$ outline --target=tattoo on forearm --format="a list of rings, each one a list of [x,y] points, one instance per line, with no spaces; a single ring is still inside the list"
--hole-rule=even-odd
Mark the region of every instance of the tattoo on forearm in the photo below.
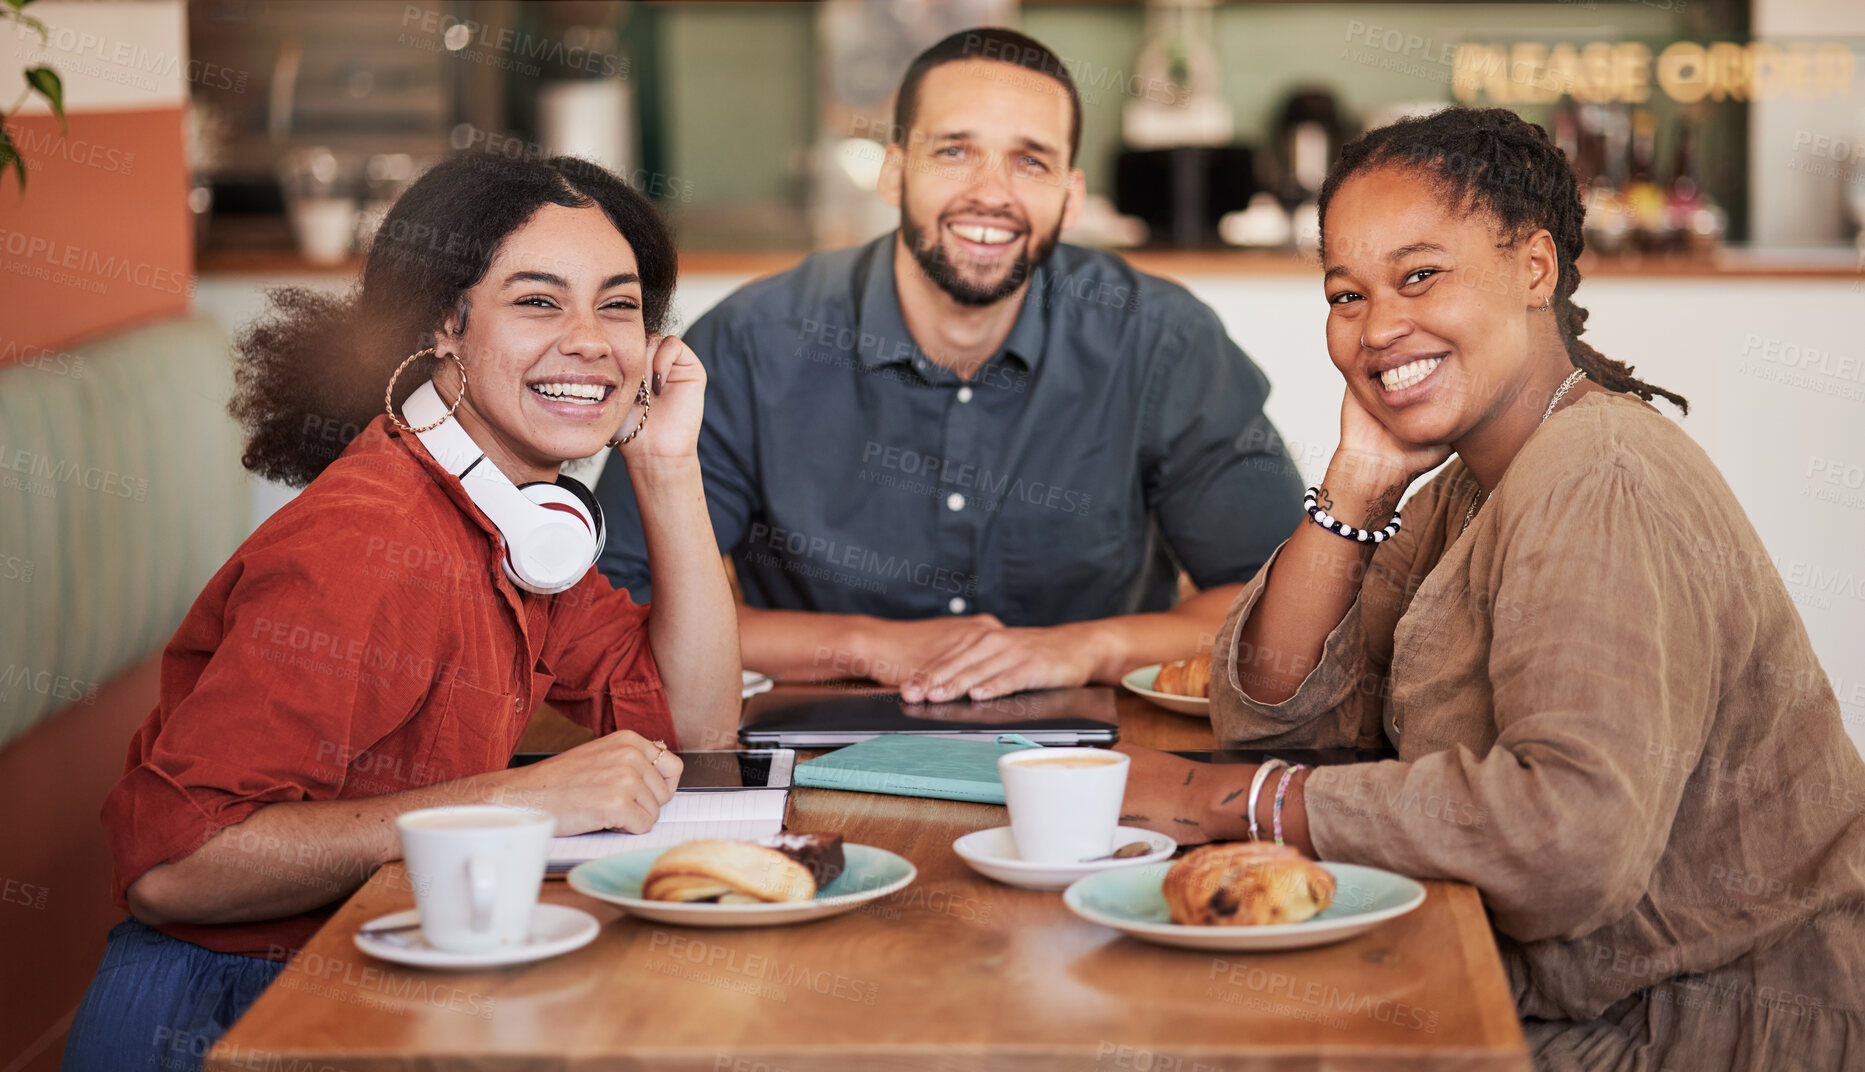
[[[1396,512],[1401,497],[1406,486],[1404,482],[1398,482],[1390,485],[1376,497],[1372,505],[1372,515],[1365,524],[1369,526],[1379,525],[1386,521]]]
[[[1120,816],[1120,821],[1125,822],[1133,821],[1136,822],[1146,822],[1150,821],[1149,816],[1138,813],[1125,813]]]
[[[1228,804],[1244,793],[1244,789],[1240,788],[1233,791],[1224,798],[1221,804]]]
[[[1390,485],[1378,494],[1369,504],[1370,516],[1364,520],[1364,527],[1381,528],[1396,510],[1408,481],[1400,481]],[[1322,487],[1317,489],[1316,502],[1321,509],[1331,514],[1335,512],[1335,503],[1329,490]]]
[[[1188,770],[1186,778],[1182,785],[1182,786],[1189,786],[1195,777],[1196,771],[1195,770]]]
[[[1175,817],[1172,821],[1177,824],[1193,827],[1198,827],[1201,825],[1197,820]]]

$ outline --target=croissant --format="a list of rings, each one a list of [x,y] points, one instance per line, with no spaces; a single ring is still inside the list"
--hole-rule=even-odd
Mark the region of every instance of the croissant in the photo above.
[[[1208,698],[1212,663],[1211,655],[1207,653],[1192,658],[1163,664],[1155,679],[1154,691],[1176,695]]]
[[[1290,847],[1245,842],[1205,845],[1189,853],[1169,869],[1162,886],[1173,924],[1201,926],[1246,926],[1302,922],[1325,910],[1332,902],[1336,887],[1334,876]]]
[[[642,897],[647,900],[739,904],[808,900],[816,896],[819,882],[829,882],[844,869],[840,835],[781,835],[767,843],[713,839],[696,840],[671,847],[656,858],[643,882]]]

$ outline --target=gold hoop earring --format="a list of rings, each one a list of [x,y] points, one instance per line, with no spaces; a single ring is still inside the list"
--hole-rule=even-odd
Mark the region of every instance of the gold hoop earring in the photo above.
[[[651,395],[649,391],[647,378],[644,374],[633,403],[643,408],[643,414],[640,421],[635,428],[626,435],[610,441],[609,447],[618,447],[632,441],[645,427],[651,407]]]
[[[467,384],[467,373],[462,359],[456,354],[445,355],[454,361],[459,370],[461,382],[459,396],[443,416],[433,423],[417,428],[410,427],[394,412],[392,400],[393,390],[400,373],[411,363],[421,358],[435,355],[436,349],[431,347],[408,356],[395,370],[385,392],[385,411],[393,424],[405,431],[417,434],[437,428],[453,415],[466,394]]]

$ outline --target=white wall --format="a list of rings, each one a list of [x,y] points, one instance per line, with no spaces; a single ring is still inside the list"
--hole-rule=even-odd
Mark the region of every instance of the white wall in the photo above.
[[[1840,698],[1849,733],[1865,749],[1865,345],[1855,330],[1865,319],[1865,279],[1756,280],[1705,277],[1607,278],[1587,280],[1578,297],[1592,312],[1587,339],[1604,353],[1635,365],[1640,376],[1689,397],[1693,412],[1679,423],[1709,453],[1730,483],[1796,600],[1820,658]],[[1320,478],[1336,442],[1341,385],[1322,344],[1325,310],[1318,281],[1303,276],[1209,276],[1182,280],[1217,311],[1235,340],[1266,370],[1274,385],[1268,409],[1309,482]],[[197,304],[235,326],[255,316],[263,303],[256,281],[205,277],[197,290]],[[673,323],[686,325],[750,277],[743,274],[693,274],[682,278]],[[258,490],[255,524],[289,494],[265,485]],[[595,466],[579,475],[594,481]]]
[[[1754,0],[1752,11],[1754,40],[1780,42],[1839,42],[1853,47],[1858,73],[1854,73],[1852,94],[1803,100],[1784,92],[1750,104],[1751,241],[1764,246],[1817,246],[1841,239],[1852,222],[1865,215],[1865,92],[1861,92],[1861,74],[1865,74],[1865,4],[1857,0]]]
[[[338,293],[348,288],[351,280],[323,273],[298,276],[261,277],[200,275],[196,281],[195,310],[216,318],[230,337],[265,313],[267,306],[266,290],[275,287],[302,287],[326,293]],[[297,492],[281,484],[250,475],[248,479],[253,489],[251,527],[255,528]]]
[[[186,107],[191,69],[188,61],[185,5],[179,0],[45,0],[24,13],[47,24],[47,38],[9,22],[0,37],[0,80],[10,101],[24,80],[19,75],[27,66],[50,65],[59,74],[66,114],[149,110]],[[50,106],[36,94],[26,98],[17,115],[50,115]]]

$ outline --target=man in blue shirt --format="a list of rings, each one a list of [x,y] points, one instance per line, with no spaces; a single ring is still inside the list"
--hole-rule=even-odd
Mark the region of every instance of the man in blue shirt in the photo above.
[[[915,59],[904,78],[878,189],[902,211],[899,230],[862,247],[813,255],[793,270],[744,286],[702,317],[684,338],[710,370],[700,451],[710,515],[721,551],[732,556],[744,596],[739,625],[744,666],[795,677],[863,676],[899,686],[908,701],[988,698],[1023,689],[1115,680],[1133,667],[1207,650],[1237,591],[1301,519],[1301,481],[1262,409],[1269,385],[1208,308],[1175,284],[1139,273],[1113,255],[1058,243],[1083,204],[1079,97],[1065,67],[1047,48],[1013,30],[982,28],[952,35]],[[629,481],[612,465],[598,486],[610,533],[600,568],[638,600],[648,599],[646,555]],[[1181,567],[1200,591],[1178,600]]]

